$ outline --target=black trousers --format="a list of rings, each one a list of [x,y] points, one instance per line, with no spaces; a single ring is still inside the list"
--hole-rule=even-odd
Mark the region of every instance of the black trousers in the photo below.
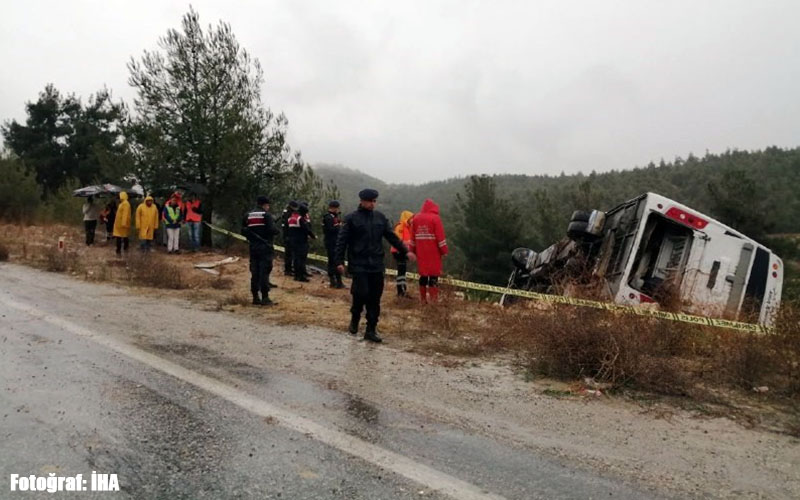
[[[294,259],[293,250],[293,246],[292,242],[288,237],[284,236],[285,253],[284,254],[284,268],[285,274],[293,274],[293,257]]]
[[[335,255],[335,243],[332,245],[326,244],[326,250],[328,262],[327,263],[327,269],[329,277],[333,277],[339,274],[334,263]]]
[[[129,238],[125,237],[115,237],[116,243],[116,253],[119,254],[121,253],[121,248],[124,247],[124,250],[127,252],[129,245]]]
[[[85,231],[85,237],[86,245],[91,245],[94,243],[95,235],[97,224],[97,220],[90,220],[84,221]]]
[[[263,298],[267,298],[270,290],[269,281],[269,276],[273,267],[273,256],[269,254],[250,254],[250,261],[251,283],[251,291],[254,296],[260,292]]]
[[[438,285],[438,276],[420,276],[419,281],[420,286],[437,287]]]
[[[309,251],[309,246],[307,242],[294,242],[292,245],[292,253],[293,260],[292,264],[295,278],[305,278],[307,270],[306,268],[307,258]]]
[[[396,284],[398,295],[405,295],[407,288],[407,283],[406,278],[408,258],[405,256],[398,253],[392,253],[392,256],[396,262],[397,270]]]
[[[360,317],[362,309],[366,308],[366,318],[368,327],[377,325],[380,313],[380,302],[384,286],[384,274],[381,272],[359,273],[352,273],[353,281],[352,279],[351,293],[353,300],[351,310],[351,314]]]

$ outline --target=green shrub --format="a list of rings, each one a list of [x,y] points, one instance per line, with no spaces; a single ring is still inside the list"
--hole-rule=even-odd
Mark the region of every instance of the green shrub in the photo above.
[[[27,222],[32,219],[40,204],[40,191],[34,177],[26,173],[24,166],[21,161],[6,157],[0,157],[0,218],[15,222]]]
[[[49,195],[43,204],[41,204],[37,216],[43,222],[53,222],[69,224],[82,224],[83,217],[82,212],[82,206],[87,199],[72,196],[73,191],[81,187],[77,180],[72,179],[67,182],[53,194]]]

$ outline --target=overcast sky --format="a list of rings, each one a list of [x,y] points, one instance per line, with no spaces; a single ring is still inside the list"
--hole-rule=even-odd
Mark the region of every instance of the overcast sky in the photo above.
[[[771,145],[800,146],[800,2],[795,0],[591,1],[279,1],[192,1],[204,24],[228,21],[242,46],[261,61],[266,75],[263,100],[274,111],[283,111],[290,120],[290,142],[311,163],[340,163],[392,182],[419,182],[475,173],[553,174],[624,169],[665,158],[737,149],[760,149]],[[127,60],[157,47],[157,40],[170,28],[177,28],[190,3],[170,1],[4,1],[0,21],[0,120],[24,119],[24,102],[33,100],[49,81],[63,92],[87,96],[104,85],[130,104],[134,93],[127,83]]]

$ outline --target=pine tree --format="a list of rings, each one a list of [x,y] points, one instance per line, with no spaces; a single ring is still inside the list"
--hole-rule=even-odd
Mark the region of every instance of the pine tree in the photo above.
[[[144,182],[154,187],[191,182],[205,185],[209,191],[204,200],[203,220],[210,222],[216,210],[227,220],[238,220],[241,210],[250,204],[257,194],[289,180],[292,166],[302,165],[302,157],[291,152],[286,140],[288,121],[283,114],[275,116],[261,101],[262,70],[259,63],[239,45],[229,25],[223,22],[205,31],[201,28],[198,13],[192,9],[182,18],[182,31],[172,29],[159,41],[160,51],[145,51],[140,61],[129,61],[130,83],[139,92],[135,102],[136,115],[129,130],[135,140],[138,172]],[[210,232],[204,232],[204,244],[210,244]]]
[[[478,281],[504,285],[510,270],[510,256],[513,249],[519,246],[522,239],[522,220],[519,209],[507,200],[497,198],[495,181],[486,175],[470,177],[464,188],[464,195],[458,194],[456,198],[456,214],[458,221],[453,238],[454,242],[463,252],[467,260],[466,269],[467,277]]]
[[[68,182],[87,184],[95,182],[120,182],[129,169],[131,164],[127,146],[122,131],[127,115],[125,106],[112,100],[110,92],[104,89],[89,97],[87,104],[83,105],[80,99],[71,94],[65,97],[50,83],[40,94],[37,102],[29,102],[26,106],[27,118],[25,124],[12,121],[3,126],[2,131],[6,146],[33,172],[44,196],[52,195]]]

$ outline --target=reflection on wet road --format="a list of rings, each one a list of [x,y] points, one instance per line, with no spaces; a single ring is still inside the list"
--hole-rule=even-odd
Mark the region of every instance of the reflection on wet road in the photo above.
[[[222,352],[156,335],[130,335],[126,324],[87,327],[80,304],[73,310],[62,301],[58,313],[43,305],[41,288],[21,282],[12,294],[6,287],[0,295],[0,312],[3,324],[0,357],[2,432],[0,471],[5,474],[87,474],[94,470],[119,474],[122,492],[113,498],[420,498],[541,498],[609,496],[638,499],[648,495],[612,480],[569,469],[522,449],[461,431],[424,417],[381,407],[354,394],[337,390],[334,383],[324,387],[276,369],[254,366]]]

